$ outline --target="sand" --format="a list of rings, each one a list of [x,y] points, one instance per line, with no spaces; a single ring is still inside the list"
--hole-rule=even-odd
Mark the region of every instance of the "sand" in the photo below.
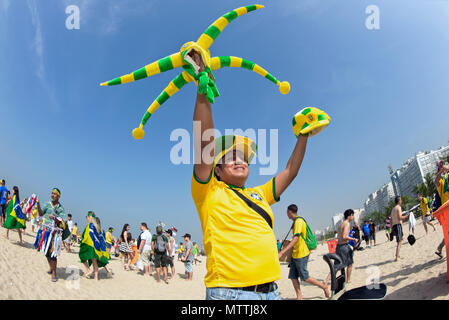
[[[104,269],[100,270],[100,281],[77,276],[84,274],[84,267],[79,261],[78,254],[79,246],[74,246],[72,253],[63,252],[58,261],[58,282],[52,283],[48,274],[48,265],[43,254],[31,248],[35,237],[28,225],[23,247],[19,246],[17,232],[10,232],[10,240],[4,239],[5,229],[0,227],[0,300],[11,299],[124,299],[137,300],[141,299],[164,300],[205,299],[204,277],[206,272],[205,257],[201,257],[202,263],[193,266],[193,281],[189,282],[184,279],[184,266],[182,262],[175,261],[176,273],[168,285],[163,282],[157,283],[154,277],[146,277],[137,271],[122,271],[120,260],[113,258],[108,266],[113,272],[112,278],[108,277]],[[444,259],[439,259],[434,252],[443,237],[442,228],[435,219],[437,231],[433,232],[431,227],[427,236],[424,231],[420,218],[415,229],[416,242],[412,247],[405,239],[401,252],[402,259],[394,263],[395,241],[387,241],[384,230],[376,233],[377,245],[354,253],[354,266],[352,280],[347,289],[365,285],[369,276],[378,272],[381,282],[386,284],[388,288],[386,299],[416,299],[420,300],[441,299],[449,299],[449,285],[446,281],[446,263],[445,250],[443,250]],[[308,269],[311,276],[321,280],[325,278],[329,270],[322,257],[328,250],[327,245],[320,245],[311,253]],[[288,276],[288,268],[286,263],[281,263],[282,276],[278,283],[282,299],[295,299],[296,296]],[[301,283],[303,298],[307,300],[325,300],[323,290],[305,283]],[[408,236],[408,225],[404,224],[404,235]]]

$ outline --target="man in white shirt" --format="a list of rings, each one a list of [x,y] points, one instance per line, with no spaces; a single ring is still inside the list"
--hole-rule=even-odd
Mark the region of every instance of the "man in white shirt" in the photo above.
[[[71,249],[72,234],[73,224],[72,215],[70,214],[67,215],[67,220],[66,225],[67,223],[67,228],[69,229],[70,233],[66,239],[64,241],[64,245],[66,249],[67,253],[70,253]]]
[[[139,253],[144,266],[145,274],[145,275],[150,276],[151,276],[151,267],[150,263],[151,247],[151,240],[152,236],[145,222],[142,222],[140,228],[142,232],[140,236],[141,240],[139,248]]]

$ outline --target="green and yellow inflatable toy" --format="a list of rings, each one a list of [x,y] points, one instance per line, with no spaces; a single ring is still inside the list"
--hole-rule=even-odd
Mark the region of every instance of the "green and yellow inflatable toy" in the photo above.
[[[323,129],[329,125],[331,119],[325,112],[317,108],[313,107],[306,107],[294,115],[292,122],[293,130],[296,137],[301,136],[299,135],[310,137],[320,133]]]
[[[290,85],[287,81],[282,82],[258,65],[251,61],[242,58],[231,56],[223,56],[211,57],[209,49],[212,44],[228,24],[238,17],[250,12],[265,7],[261,5],[252,5],[238,8],[227,13],[218,19],[211,25],[206,30],[198,39],[196,42],[188,42],[181,47],[180,52],[171,55],[161,59],[131,73],[100,84],[103,86],[111,86],[135,81],[177,68],[181,67],[185,70],[171,81],[167,86],[150,106],[144,115],[138,128],[133,130],[133,137],[137,139],[142,139],[144,135],[143,127],[149,119],[159,107],[186,84],[193,81],[198,87],[198,92],[205,94],[208,100],[213,104],[214,98],[220,96],[213,79],[212,71],[225,67],[239,67],[253,71],[264,77],[279,86],[280,92],[286,95],[290,90]],[[200,54],[205,65],[205,72],[199,72],[199,67],[188,54],[193,50]]]

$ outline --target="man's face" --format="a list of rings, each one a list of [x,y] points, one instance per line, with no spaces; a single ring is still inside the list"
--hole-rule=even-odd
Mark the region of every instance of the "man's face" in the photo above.
[[[144,226],[142,225],[140,225],[140,230],[143,231],[144,231]]]
[[[402,204],[402,198],[400,198],[398,204],[399,205],[401,206]]]
[[[418,200],[421,201],[422,200],[422,196],[420,195],[418,195]]]
[[[68,216],[68,220],[71,221],[72,219],[72,217],[70,216]]]
[[[51,196],[52,201],[54,202],[59,201],[60,196],[54,191],[52,191]]]
[[[351,222],[353,221],[354,217],[354,215],[351,215],[348,217],[348,221]]]
[[[289,210],[287,210],[287,215],[289,219],[293,219],[295,215],[295,213]]]
[[[248,164],[245,160],[243,152],[235,150],[227,153],[221,160],[221,165],[216,167],[216,173],[220,178],[220,180],[228,184],[239,186],[244,186],[245,183],[249,175],[249,168]]]
[[[188,242],[190,239],[188,237],[184,237],[185,242]]]

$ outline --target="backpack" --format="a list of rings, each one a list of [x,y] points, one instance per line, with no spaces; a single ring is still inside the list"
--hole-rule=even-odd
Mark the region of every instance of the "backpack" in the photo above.
[[[165,253],[166,251],[166,242],[164,240],[163,235],[157,235],[156,238],[156,246],[155,250],[159,253]]]
[[[317,247],[317,241],[315,236],[309,225],[307,223],[304,218],[300,217],[297,217],[294,222],[295,224],[296,220],[296,219],[301,218],[304,222],[306,225],[306,238],[301,232],[300,234],[304,241],[310,251],[316,249]]]

